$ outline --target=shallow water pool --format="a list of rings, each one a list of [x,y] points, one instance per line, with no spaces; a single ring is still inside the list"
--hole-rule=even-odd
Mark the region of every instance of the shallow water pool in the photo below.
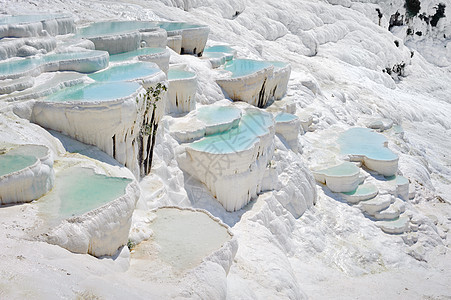
[[[93,101],[110,101],[130,96],[136,92],[140,88],[140,84],[135,82],[98,82],[100,83],[82,84],[77,85],[62,90],[45,98],[44,101],[53,102],[61,102],[84,101],[88,102]]]
[[[88,76],[92,79],[99,82],[110,82],[123,81],[134,80],[147,77],[160,72],[159,68],[154,66],[154,64],[143,62],[136,62],[138,63],[125,64],[113,66],[105,70],[92,74]]]

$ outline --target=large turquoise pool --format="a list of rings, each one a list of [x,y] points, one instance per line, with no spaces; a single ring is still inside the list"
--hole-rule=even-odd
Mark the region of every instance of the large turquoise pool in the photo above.
[[[143,48],[140,48],[136,50],[127,52],[120,53],[112,55],[110,55],[110,62],[117,62],[129,60],[135,57],[142,55],[149,55],[153,54],[164,53],[166,49],[162,48],[152,48],[147,47]]]
[[[268,67],[272,66],[272,64],[268,62],[264,61],[260,61],[248,59],[235,59],[231,61],[230,61],[225,65],[224,69],[228,71],[232,72],[232,78],[246,76],[252,74]]]
[[[388,141],[383,135],[375,132],[370,129],[366,128],[352,128],[341,134],[338,140],[342,154],[357,155],[365,156],[370,159],[385,161],[391,161],[396,159],[399,157],[396,154],[386,147],[384,147],[384,143]]]
[[[81,84],[61,90],[56,93],[44,98],[44,101],[53,102],[90,101],[109,101],[131,96],[140,88],[140,84],[135,82],[98,82],[100,83]]]
[[[36,163],[37,159],[35,156],[28,155],[24,155],[16,154],[17,155],[3,154],[5,155],[0,155],[0,176],[3,176],[14,172],[19,171]]]
[[[201,140],[190,144],[189,147],[196,150],[216,154],[226,154],[233,153],[249,149],[260,139],[258,137],[268,133],[269,128],[273,123],[273,119],[270,114],[259,110],[252,110],[247,110],[247,111],[241,120],[238,126],[228,131],[205,137]]]
[[[152,22],[142,21],[108,21],[104,22],[97,22],[85,27],[78,29],[78,35],[86,38],[93,37],[110,35],[114,35],[131,32],[156,28],[156,23]]]
[[[108,82],[125,81],[134,80],[147,77],[160,72],[160,69],[151,63],[143,62],[137,62],[135,63],[118,65],[114,66],[102,71],[89,75],[89,77],[99,82]]]

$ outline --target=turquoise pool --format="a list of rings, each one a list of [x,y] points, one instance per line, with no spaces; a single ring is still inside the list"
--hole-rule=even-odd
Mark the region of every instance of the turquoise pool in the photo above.
[[[0,155],[0,176],[3,176],[14,172],[19,171],[36,163],[37,159],[35,156],[15,154],[16,155],[7,154],[3,154],[5,155]]]
[[[147,77],[160,72],[160,69],[151,63],[141,62],[136,62],[138,63],[125,64],[113,66],[105,70],[92,74],[88,76],[92,79],[99,82],[108,82],[125,81],[134,80]]]
[[[345,162],[341,164],[340,165],[317,171],[315,172],[320,173],[329,176],[347,176],[355,174],[359,172],[361,170],[354,164],[349,162]]]
[[[109,101],[131,96],[134,93],[140,88],[140,84],[135,82],[98,82],[100,83],[81,84],[61,90],[45,98],[44,101],[53,102],[87,101]]]
[[[205,106],[198,109],[197,118],[202,121],[208,126],[211,125],[227,123],[240,118],[241,114],[241,110],[237,108],[230,106]]]
[[[232,54],[236,51],[234,49],[229,46],[225,45],[218,45],[206,48],[205,47],[204,53],[208,52],[215,53],[219,52],[222,53]]]
[[[142,21],[108,21],[104,22],[100,22],[94,23],[86,27],[80,28],[78,31],[78,35],[85,38],[103,36],[110,35],[114,35],[131,32],[156,28],[156,23],[152,22]]]
[[[216,154],[228,154],[246,150],[253,146],[255,142],[259,140],[259,137],[267,133],[270,126],[273,125],[273,119],[271,115],[265,112],[257,110],[248,110],[242,118],[238,126],[228,131],[208,136],[199,141],[190,144],[189,147],[195,150]]]
[[[299,118],[295,115],[283,112],[284,113],[280,113],[275,117],[275,121],[278,122],[289,122],[297,119]]]
[[[232,72],[232,78],[240,77],[249,75],[264,69],[268,67],[272,66],[272,64],[268,62],[264,61],[260,61],[247,59],[235,59],[231,61],[230,61],[225,65],[224,69],[228,71]]]
[[[0,63],[0,75],[10,75],[30,71],[39,66],[48,63],[52,63],[60,61],[73,60],[88,59],[93,57],[102,56],[104,53],[104,51],[84,51],[82,52],[56,53],[50,54],[38,57],[34,57],[14,60],[9,61]]]
[[[384,143],[388,140],[382,135],[372,131],[371,129],[365,128],[351,128],[339,136],[338,143],[340,144],[341,152],[342,154],[359,155],[365,156],[371,159],[383,161],[390,161],[395,160],[399,157],[388,148],[384,147]]]
[[[146,48],[141,48],[133,51],[125,52],[112,55],[110,55],[110,62],[118,62],[132,59],[133,58],[142,55],[149,55],[153,54],[164,53],[166,49],[162,48],[154,48],[144,47]]]
[[[32,23],[44,21],[54,19],[69,17],[69,15],[63,14],[44,14],[42,15],[22,15],[6,16],[0,17],[0,25],[5,24],[15,24]]]

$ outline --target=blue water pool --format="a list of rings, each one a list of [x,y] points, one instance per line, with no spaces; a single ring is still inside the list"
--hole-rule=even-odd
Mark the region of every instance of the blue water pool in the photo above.
[[[115,54],[110,56],[110,62],[118,62],[132,59],[133,58],[142,55],[149,55],[153,54],[164,53],[166,49],[162,48],[154,48],[144,47],[146,48],[142,48],[132,51]]]
[[[241,114],[241,110],[235,107],[229,106],[205,106],[198,109],[197,118],[202,121],[208,126],[210,125],[221,124],[231,122],[235,120],[240,118]]]
[[[147,77],[162,71],[152,63],[140,62],[136,62],[138,63],[125,64],[114,66],[102,71],[89,75],[89,77],[99,82],[106,82],[123,81],[134,80]]]
[[[2,176],[21,170],[34,164],[37,160],[37,158],[33,156],[29,155],[25,155],[15,154],[17,155],[3,154],[5,155],[0,155],[0,176]]]
[[[240,77],[249,75],[271,66],[272,66],[272,64],[268,62],[264,61],[260,61],[248,59],[235,59],[231,61],[230,61],[225,65],[224,69],[228,71],[232,72],[232,78]]]
[[[0,75],[8,75],[26,72],[30,71],[39,66],[48,63],[52,63],[61,61],[74,60],[86,60],[94,57],[103,56],[105,52],[103,51],[84,51],[80,52],[60,53],[55,53],[37,57],[26,58],[22,59],[18,59],[0,63]]]
[[[351,196],[360,196],[373,195],[378,192],[378,190],[376,186],[372,184],[362,184],[358,186],[356,190],[349,192],[343,192],[343,194]]]
[[[204,53],[207,52],[218,53],[216,52],[232,54],[236,51],[234,49],[229,46],[225,45],[218,45],[206,48],[205,47]]]
[[[273,125],[273,119],[271,115],[265,112],[258,110],[248,110],[242,118],[238,126],[228,131],[208,136],[199,141],[190,144],[189,147],[199,151],[217,154],[226,154],[246,150],[252,147],[259,139],[259,137],[267,133],[270,126]]]
[[[357,173],[361,170],[354,164],[349,162],[345,162],[341,164],[340,165],[317,171],[315,172],[320,173],[329,176],[349,176]]]
[[[92,169],[75,167],[59,172],[56,177],[56,183],[54,188],[50,193],[40,200],[42,206],[41,209],[46,216],[55,221],[58,221],[69,217],[78,216],[97,208],[124,195],[128,184],[132,181],[131,179],[116,177],[110,177],[95,173]]]
[[[140,84],[135,82],[99,82],[101,83],[81,84],[67,88],[60,91],[45,98],[44,101],[53,102],[89,101],[109,101],[130,96],[140,88]]]
[[[338,142],[340,145],[342,155],[343,154],[358,155],[365,156],[370,159],[378,160],[383,161],[390,161],[395,160],[399,157],[388,148],[384,147],[384,143],[388,140],[381,134],[379,134],[367,128],[351,128],[345,132],[339,137]]]
[[[283,112],[284,113],[280,113],[275,117],[275,121],[278,122],[289,122],[297,119],[299,118],[295,115]]]
[[[69,17],[69,15],[63,14],[44,14],[42,15],[22,15],[6,16],[0,17],[0,24],[15,24],[32,23],[61,18]]]
[[[78,35],[85,38],[103,36],[110,35],[114,35],[131,32],[156,28],[156,23],[152,22],[140,21],[109,21],[105,22],[100,22],[94,23],[86,27],[80,28],[78,32]]]

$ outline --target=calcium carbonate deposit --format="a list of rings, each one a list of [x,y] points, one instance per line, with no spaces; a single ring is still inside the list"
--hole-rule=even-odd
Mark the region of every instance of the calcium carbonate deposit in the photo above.
[[[0,299],[451,299],[451,0],[257,0],[97,0],[0,0]]]

